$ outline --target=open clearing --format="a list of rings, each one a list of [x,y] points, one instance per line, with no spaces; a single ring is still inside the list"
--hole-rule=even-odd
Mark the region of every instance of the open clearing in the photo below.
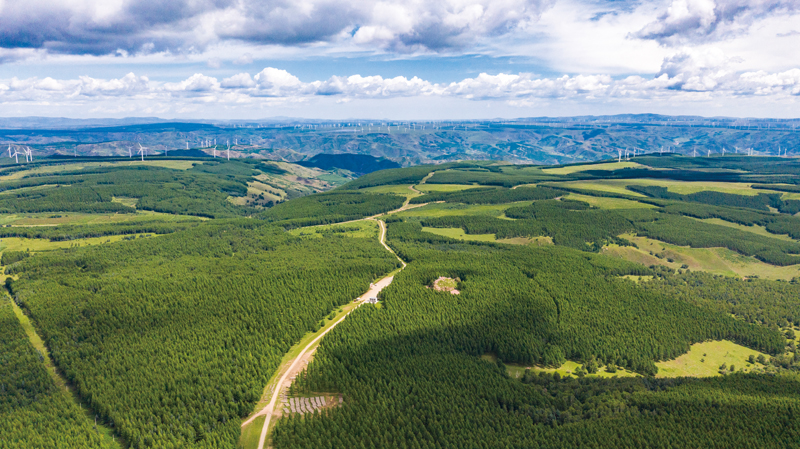
[[[790,280],[800,275],[800,264],[782,267],[771,265],[760,261],[752,257],[744,256],[726,248],[692,248],[679,246],[656,240],[627,234],[619,236],[636,244],[638,248],[613,245],[605,246],[601,253],[639,263],[646,266],[661,265],[676,269],[680,269],[685,263],[691,271],[705,271],[711,273],[741,278],[757,276],[764,279],[783,280]],[[655,253],[664,257],[655,257]]]
[[[524,376],[525,371],[529,369],[533,372],[559,373],[563,377],[571,376],[578,377],[573,373],[583,364],[572,361],[567,361],[558,368],[535,366],[526,366],[515,364],[505,364],[507,372],[510,377],[520,379]],[[587,374],[586,377],[600,377],[604,378],[623,377],[636,377],[641,375],[618,367],[614,374],[607,372],[605,365],[594,374]],[[497,357],[492,354],[485,354],[480,358],[496,364]]]
[[[542,169],[542,172],[549,174],[564,175],[590,170],[614,170],[626,168],[638,168],[645,167],[641,164],[627,161],[625,162],[612,162],[600,164],[578,165],[572,165],[563,167]]]
[[[371,193],[392,194],[406,197],[408,199],[416,197],[421,195],[416,191],[411,189],[411,185],[406,184],[404,185],[392,185],[372,187],[361,189],[358,191]]]
[[[599,197],[569,193],[566,198],[585,202],[595,207],[602,209],[631,209],[654,208],[657,206],[636,201],[628,200],[619,198]]]
[[[538,246],[547,245],[553,245],[552,238],[548,236],[530,237],[518,237],[502,239],[496,239],[495,234],[466,234],[464,230],[460,228],[439,228],[423,227],[421,231],[465,241],[491,242],[518,245],[534,245]]]
[[[486,186],[471,185],[449,184],[421,184],[415,187],[418,190],[424,192],[452,192],[464,190],[479,187],[484,187]]]
[[[655,186],[666,187],[668,191],[685,195],[702,191],[714,191],[733,194],[753,196],[763,193],[783,193],[775,191],[753,189],[751,183],[713,182],[691,182],[639,178],[635,179],[603,180],[589,181],[572,181],[552,184],[568,187],[616,193],[632,196],[645,196],[626,189],[626,185]]]
[[[466,234],[462,228],[439,228],[423,227],[422,231],[438,235],[457,239],[467,241],[474,241],[493,242],[497,240],[494,234]]]
[[[787,235],[770,233],[762,226],[756,225],[748,226],[735,223],[716,218],[709,219],[698,219],[696,220],[737,229],[759,235],[786,241],[789,242],[798,242],[797,240],[793,239]]]
[[[96,245],[116,242],[125,239],[150,237],[156,234],[131,234],[129,235],[118,235],[89,238],[61,241],[52,241],[45,239],[33,239],[10,237],[0,239],[0,251],[24,251],[29,250],[34,252],[39,251],[43,251],[80,246]]]
[[[516,202],[500,204],[484,205],[468,205],[457,203],[433,203],[410,210],[397,213],[399,217],[435,217],[465,215],[479,215],[500,216],[507,209],[511,207],[530,205],[531,201]]]
[[[720,376],[719,369],[722,364],[726,365],[728,369],[733,365],[737,371],[747,372],[762,368],[764,365],[747,363],[747,359],[751,354],[755,357],[762,355],[768,360],[770,356],[729,341],[709,341],[692,345],[689,352],[673,360],[655,363],[659,370],[656,377],[701,377]]]
[[[310,227],[298,228],[288,231],[287,232],[293,235],[300,236],[306,238],[321,238],[327,234],[339,235],[358,238],[373,238],[377,236],[379,228],[376,222],[372,220],[362,220],[342,224],[322,225]]]
[[[74,225],[120,223],[132,221],[165,221],[169,222],[183,220],[206,220],[208,218],[184,215],[178,215],[142,210],[137,210],[136,213],[124,214],[113,213],[105,214],[94,214],[71,212],[59,212],[12,214],[1,214],[0,219],[0,225],[25,226],[41,226]]]
[[[196,164],[203,164],[203,161],[181,160],[144,160],[146,161],[137,160],[113,162],[96,162],[76,163],[65,160],[64,164],[43,166],[28,170],[24,170],[5,176],[0,177],[0,181],[5,181],[23,178],[35,174],[59,173],[65,171],[75,171],[87,168],[123,166],[147,166],[160,167],[181,170],[186,170],[191,168]]]

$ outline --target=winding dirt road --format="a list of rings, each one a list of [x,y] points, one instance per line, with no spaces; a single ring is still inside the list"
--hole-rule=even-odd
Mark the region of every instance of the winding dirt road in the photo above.
[[[330,331],[345,319],[351,313],[366,302],[367,298],[374,297],[393,281],[394,274],[383,278],[372,284],[368,290],[358,298],[357,306],[346,314],[342,316],[331,325],[322,331],[293,358],[288,362],[288,369],[285,365],[278,369],[284,371],[276,384],[268,405],[242,423],[242,427],[251,423],[260,416],[266,416],[261,432],[257,449],[263,449],[266,441],[271,421],[276,414],[275,408],[283,390],[290,386],[293,376],[302,369],[303,363],[308,361],[309,356],[315,352],[321,339]],[[386,250],[392,253],[402,264],[401,270],[406,267],[406,263],[395,254],[385,242],[387,229],[385,222],[377,220],[380,229],[379,240]]]

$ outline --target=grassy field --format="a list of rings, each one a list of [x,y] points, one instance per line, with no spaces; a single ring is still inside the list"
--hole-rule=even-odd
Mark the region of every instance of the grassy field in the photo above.
[[[626,189],[626,185],[656,186],[665,187],[671,192],[682,194],[689,194],[704,191],[714,191],[742,195],[754,196],[760,193],[782,193],[768,190],[753,189],[750,183],[710,182],[691,182],[639,178],[635,179],[608,180],[586,181],[574,181],[559,183],[561,185],[569,187],[626,194],[632,196],[644,196]]]
[[[384,194],[392,194],[406,197],[408,199],[415,197],[420,196],[420,194],[410,189],[410,185],[386,185],[384,186],[379,186],[359,189],[360,192],[364,192]]]
[[[137,238],[154,236],[154,234],[133,234],[131,235],[119,235],[80,239],[65,241],[52,241],[45,239],[33,239],[10,237],[0,239],[0,252],[7,250],[14,251],[24,251],[29,250],[33,252],[50,250],[80,246],[84,246],[95,245],[120,241],[126,238],[137,237]]]
[[[653,276],[645,275],[646,276],[630,275],[623,275],[625,276],[621,276],[621,278],[630,280],[636,283],[649,281],[653,279]]]
[[[435,203],[397,213],[398,216],[405,217],[434,217],[464,215],[483,215],[498,216],[502,215],[505,210],[511,207],[529,205],[531,201],[523,201],[510,203],[490,205],[467,205],[455,203]]]
[[[554,373],[558,372],[562,377],[571,376],[575,376],[574,371],[583,364],[572,361],[566,361],[563,365],[557,368],[547,368],[539,366],[526,366],[515,364],[505,364],[509,376],[515,378],[522,378],[526,370],[530,369],[534,372],[541,372]],[[586,377],[601,377],[605,378],[622,377],[634,377],[639,376],[639,374],[619,368],[615,373],[610,373],[606,371],[605,365],[594,374],[587,374]],[[490,354],[485,354],[480,358],[494,363],[497,361],[497,356]]]
[[[466,241],[471,241],[492,242],[517,245],[534,245],[538,246],[547,245],[553,245],[552,238],[548,236],[532,237],[534,238],[524,237],[519,237],[503,239],[496,239],[495,234],[466,234],[462,228],[437,228],[423,227],[421,231]]]
[[[125,205],[126,206],[135,208],[138,201],[138,199],[136,198],[124,197],[112,197],[112,202],[114,202]]]
[[[324,234],[338,231],[336,235],[361,238],[372,238],[377,237],[379,228],[377,222],[373,220],[361,220],[353,222],[340,224],[314,226],[299,228],[288,231],[290,234],[307,238],[322,238]]]
[[[80,170],[86,168],[124,166],[150,166],[184,170],[190,169],[194,164],[202,164],[204,161],[158,160],[135,160],[120,162],[90,162],[82,163],[65,160],[63,164],[38,167],[28,170],[24,170],[5,176],[0,177],[0,181],[20,179],[30,175],[38,174],[57,173],[67,171]]]
[[[626,168],[638,168],[645,167],[641,164],[627,161],[625,162],[610,162],[601,164],[579,165],[572,165],[563,167],[542,169],[542,172],[549,174],[564,175],[589,170],[614,170]]]
[[[536,245],[534,246],[552,245],[554,244],[550,236],[539,236],[537,237],[516,237],[512,238],[500,239],[496,240],[497,243],[513,244],[518,245]]]
[[[798,242],[787,235],[769,233],[763,226],[756,225],[748,226],[730,222],[716,218],[712,218],[710,219],[697,219],[701,221],[737,229],[747,232],[750,232],[759,235],[777,239],[789,242]]]
[[[583,201],[590,204],[592,206],[602,209],[628,209],[651,208],[656,208],[653,205],[619,198],[597,197],[571,193],[566,196],[566,198],[574,200]]]
[[[421,231],[443,236],[468,241],[482,241],[486,242],[490,241],[493,242],[497,240],[494,234],[465,234],[464,230],[460,228],[437,228],[423,227]]]
[[[744,256],[725,248],[695,248],[683,247],[648,238],[636,236],[629,234],[624,234],[620,236],[636,244],[639,248],[610,245],[603,248],[602,253],[614,257],[618,257],[648,266],[655,265],[661,265],[676,269],[681,268],[685,263],[690,270],[707,272],[740,278],[756,276],[766,279],[776,279],[789,280],[800,275],[800,265],[794,265],[782,267],[774,266],[760,261],[752,257]],[[663,258],[655,257],[655,254],[663,255]]]
[[[449,184],[420,184],[414,187],[421,192],[451,192],[464,190],[478,187],[482,186],[467,185]]]
[[[127,214],[91,214],[74,212],[7,214],[0,215],[0,226],[6,225],[19,226],[45,226],[68,225],[101,224],[118,223],[147,220],[168,222],[188,219],[199,220],[205,220],[207,218],[183,215],[176,215],[150,211],[140,210],[135,213]]]
[[[242,434],[241,432],[239,447],[248,449],[257,448],[264,422],[266,418],[264,415],[258,417],[250,424],[242,428]]]
[[[555,183],[551,184],[555,186],[562,186],[572,188],[606,192],[622,194],[637,197],[645,197],[647,196],[625,189],[626,185],[634,184],[634,180],[625,180],[620,184],[612,184],[608,181],[598,180],[600,181],[574,181]]]
[[[729,368],[733,365],[737,371],[749,372],[763,367],[763,365],[746,363],[750,355],[757,357],[762,354],[768,361],[769,355],[741,346],[729,341],[722,341],[709,341],[692,345],[689,352],[673,360],[655,363],[659,370],[656,377],[703,377],[720,376],[720,367],[723,363]]]

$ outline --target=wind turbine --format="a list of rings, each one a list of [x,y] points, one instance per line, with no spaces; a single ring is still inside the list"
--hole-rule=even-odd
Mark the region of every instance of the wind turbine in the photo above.
[[[132,158],[132,147],[129,146],[128,148],[129,152],[129,158]]]
[[[227,144],[227,160],[230,160],[230,143],[228,139]]]
[[[31,147],[26,147],[26,153],[25,151],[26,156],[26,160],[29,162],[31,162],[33,161],[32,150],[29,148]]]
[[[11,151],[11,147],[9,144],[8,149],[9,158],[13,157]]]
[[[622,152],[622,150],[618,148],[618,162],[621,162]]]
[[[139,146],[140,148],[138,152],[140,155],[141,153],[141,160],[144,161],[144,156],[147,148],[142,146],[139,142]]]
[[[15,152],[10,156],[15,158],[15,162],[18,164],[19,163],[18,159],[18,155],[20,154],[16,149]]]

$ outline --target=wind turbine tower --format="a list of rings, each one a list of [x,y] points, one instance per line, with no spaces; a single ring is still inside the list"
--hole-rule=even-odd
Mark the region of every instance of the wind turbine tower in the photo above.
[[[144,161],[144,156],[147,148],[142,146],[143,145],[139,144],[140,149],[139,149],[138,153],[142,154],[141,155],[141,160]]]
[[[230,143],[228,139],[227,144],[227,160],[230,160]]]

